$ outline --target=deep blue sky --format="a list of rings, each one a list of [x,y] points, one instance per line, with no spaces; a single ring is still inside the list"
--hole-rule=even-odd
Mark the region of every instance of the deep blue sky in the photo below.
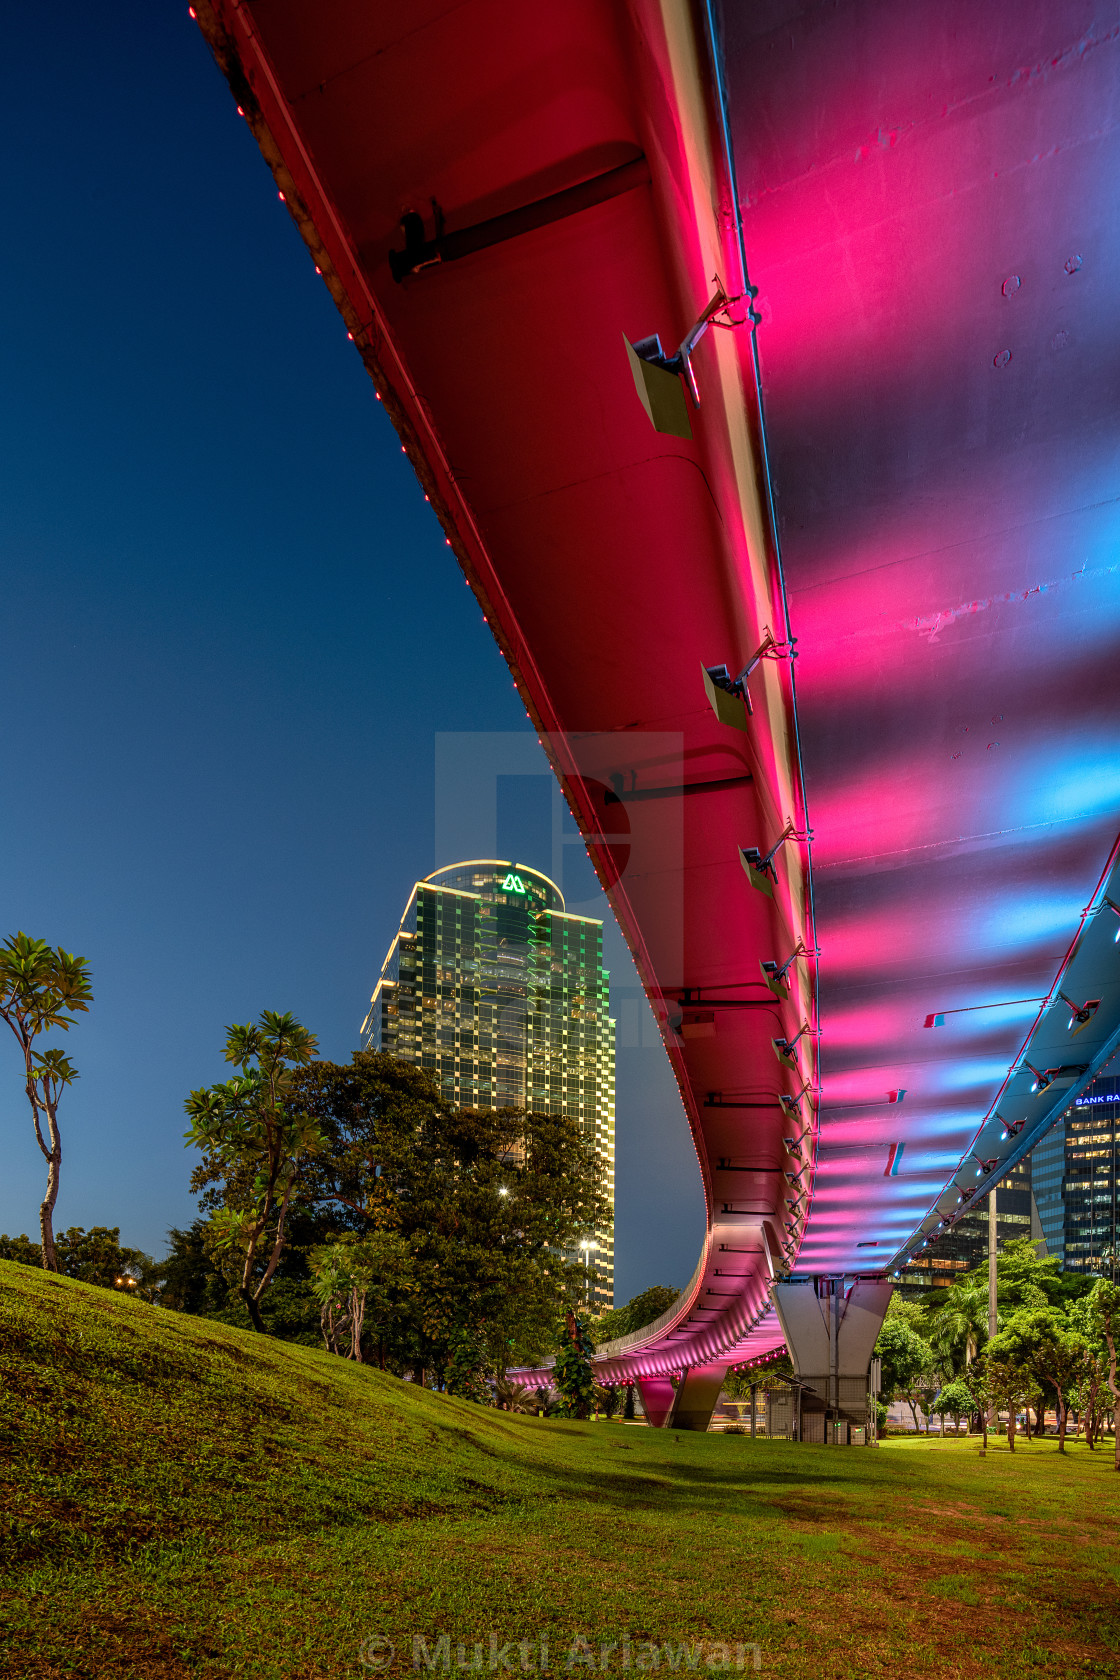
[[[370,988],[412,882],[448,856],[433,857],[434,736],[441,730],[524,730],[525,718],[502,662],[226,86],[183,5],[10,5],[5,12],[6,84],[0,127],[7,164],[0,375],[0,545],[4,626],[0,933],[22,928],[89,958],[97,1003],[65,1043],[82,1076],[63,1106],[65,1164],[56,1225],[119,1224],[124,1241],[162,1254],[167,1227],[191,1220],[182,1097],[228,1071],[219,1054],[226,1024],[270,1008],[295,1010],[337,1060],[353,1051]],[[684,1283],[698,1255],[703,1219],[697,1172],[678,1095],[616,931],[607,947],[619,1020],[617,1286],[621,1301],[652,1282]],[[0,1231],[34,1233],[45,1172],[31,1133],[15,1042],[0,1042]],[[506,785],[499,832],[502,850],[533,864],[545,784]],[[585,864],[565,885],[571,903],[596,891]]]

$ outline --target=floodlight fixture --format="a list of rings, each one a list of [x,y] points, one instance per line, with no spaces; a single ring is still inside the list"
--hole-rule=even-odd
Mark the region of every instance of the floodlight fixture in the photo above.
[[[1082,1005],[1078,1005],[1063,992],[1059,990],[1057,997],[1067,1005],[1071,1012],[1071,1017],[1067,1027],[1075,1035],[1085,1028],[1094,1017],[1100,1006],[1101,999],[1089,1000]]]
[[[736,676],[732,676],[729,666],[725,663],[702,665],[702,678],[709,703],[720,722],[745,730],[747,726],[743,710],[734,705],[735,700],[741,700],[748,716],[753,710],[746,680],[765,657],[776,660],[796,658],[796,637],[779,642],[770,627],[766,625],[760,643]]]
[[[1038,1070],[1028,1061],[1024,1058],[1023,1067],[1033,1075],[1033,1082],[1030,1089],[1032,1094],[1044,1091],[1052,1084],[1052,1075],[1048,1072]]]
[[[805,843],[812,838],[812,830],[807,830],[805,834],[799,834],[792,821],[788,821],[785,827],[765,856],[758,847],[740,848],[740,857],[743,868],[752,886],[772,898],[774,885],[777,879],[773,861],[780,847],[789,840]]]
[[[1034,1076],[1031,1093],[1041,1092],[1051,1088],[1060,1089],[1069,1087],[1089,1071],[1088,1065],[1064,1065],[1047,1069],[1043,1071],[1037,1070],[1024,1057],[1023,1068]]]
[[[1025,1125],[1025,1117],[1015,1121],[1005,1121],[998,1112],[993,1115],[994,1120],[999,1121],[1003,1128],[1000,1141],[1006,1141],[1018,1135]]]
[[[657,332],[632,342],[624,334],[624,342],[637,393],[655,430],[690,441],[692,434],[685,394],[686,385],[694,407],[700,407],[700,393],[691,359],[696,347],[710,326],[738,327],[757,319],[749,307],[745,316],[737,321],[730,313],[730,307],[748,295],[753,298],[756,289],[748,287],[746,293],[728,297],[718,276],[713,277],[714,293],[673,354],[667,355]]]
[[[771,1041],[775,1054],[781,1063],[796,1070],[798,1065],[794,1053],[796,1045],[805,1034],[814,1031],[806,1020],[791,1040],[784,1037],[775,1037]]]
[[[783,964],[775,961],[760,960],[760,968],[764,981],[770,991],[781,1000],[787,999],[789,995],[787,976],[797,958],[802,955],[809,955],[803,941],[799,941],[796,947]]]

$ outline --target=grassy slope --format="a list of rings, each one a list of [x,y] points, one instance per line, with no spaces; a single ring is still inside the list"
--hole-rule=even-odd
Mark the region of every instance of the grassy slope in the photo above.
[[[760,1643],[763,1673],[784,1676],[1060,1676],[1120,1674],[1120,1485],[1108,1450],[1058,1457],[1052,1441],[980,1461],[967,1443],[892,1443],[871,1452],[515,1418],[414,1390],[376,1372],[0,1262],[0,1432],[4,1514],[2,1602],[6,1672],[25,1680],[65,1675],[156,1680],[232,1674],[306,1679],[367,1674],[358,1651],[372,1633],[396,1644],[389,1675],[412,1673],[411,1637],[551,1641],[551,1673],[564,1674],[570,1640],[705,1638]]]

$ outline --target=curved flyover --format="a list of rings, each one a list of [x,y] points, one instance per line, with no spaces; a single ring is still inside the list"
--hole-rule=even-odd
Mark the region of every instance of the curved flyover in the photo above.
[[[709,1222],[693,1282],[667,1319],[605,1353],[605,1375],[654,1377],[740,1358],[784,1340],[769,1304],[775,1279],[883,1277],[1022,1153],[1114,1047],[1120,1015],[1107,881],[1120,801],[1118,738],[1114,287],[1120,255],[1110,193],[1119,173],[1116,31],[1072,0],[1002,9],[938,4],[794,9],[773,27],[756,7],[563,0],[530,14],[506,0],[398,8],[195,0],[198,18],[486,616],[580,825],[658,1016],[696,1144]],[[720,287],[729,300],[691,358],[701,401],[675,436],[651,428],[623,339],[680,342]],[[742,671],[769,641],[739,700],[703,682],[703,667]],[[771,872],[752,878],[742,854],[774,849]]]

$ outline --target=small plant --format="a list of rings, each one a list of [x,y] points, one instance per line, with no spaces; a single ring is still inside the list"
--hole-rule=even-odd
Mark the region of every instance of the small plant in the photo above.
[[[737,1422],[726,1425],[723,1434],[743,1436],[747,1434],[747,1430],[742,1423]]]

